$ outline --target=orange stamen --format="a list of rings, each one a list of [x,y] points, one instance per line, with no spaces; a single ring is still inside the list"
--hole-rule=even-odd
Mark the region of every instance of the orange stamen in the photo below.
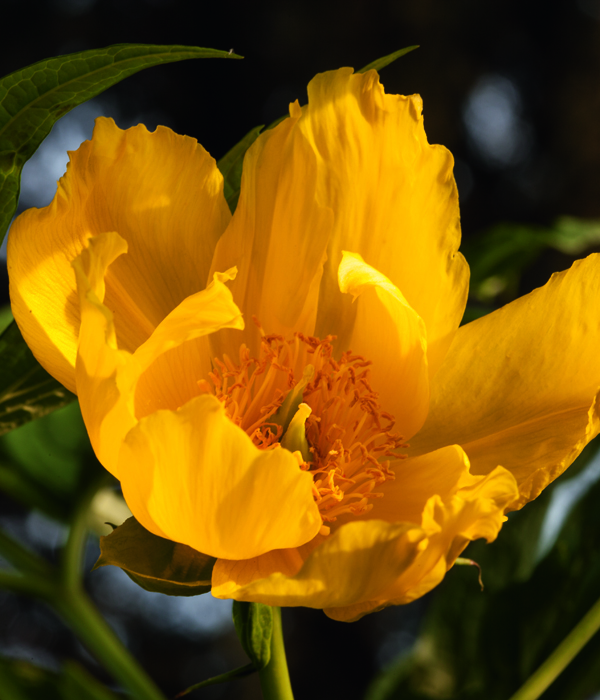
[[[306,437],[310,447],[311,461],[300,464],[300,468],[311,473],[314,479],[313,494],[324,522],[334,522],[341,514],[364,515],[374,506],[368,501],[383,495],[373,489],[395,477],[388,458],[401,459],[405,457],[397,451],[406,446],[401,436],[392,432],[395,418],[380,408],[377,394],[369,385],[369,361],[347,350],[337,362],[333,357],[332,335],[321,340],[297,332],[291,341],[277,335],[267,335],[254,317],[261,334],[261,347],[258,359],[252,358],[246,345],[241,346],[237,366],[226,356],[221,360],[215,358],[213,371],[209,373],[210,382],[204,379],[198,382],[199,391],[212,393],[222,402],[229,417],[246,432],[259,449],[274,449],[279,445],[284,428],[270,420],[281,406],[287,394],[302,379],[304,368],[310,364],[315,370],[303,393],[303,401],[313,410],[306,422]],[[321,534],[328,534],[329,528],[324,525]]]

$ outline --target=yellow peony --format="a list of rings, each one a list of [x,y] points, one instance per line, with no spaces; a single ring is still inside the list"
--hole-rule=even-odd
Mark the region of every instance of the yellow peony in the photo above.
[[[559,475],[600,430],[595,398],[600,384],[600,259],[596,254],[553,277],[545,287],[474,323],[458,328],[467,298],[468,267],[460,252],[458,197],[448,150],[426,143],[419,97],[385,95],[375,71],[354,75],[350,68],[318,75],[309,85],[309,105],[291,104],[289,118],[261,135],[245,156],[240,202],[232,218],[223,195],[223,179],[213,160],[195,140],[161,127],[151,134],[142,125],[121,132],[110,119],[98,119],[93,138],[75,151],[51,205],[26,212],[12,225],[8,253],[13,310],[24,337],[43,366],[77,395],[97,458],[120,480],[130,510],[149,531],[216,557],[212,583],[214,596],[278,605],[323,608],[330,617],[347,621],[388,605],[410,602],[438,584],[470,539],[494,540],[509,510],[523,506]]]

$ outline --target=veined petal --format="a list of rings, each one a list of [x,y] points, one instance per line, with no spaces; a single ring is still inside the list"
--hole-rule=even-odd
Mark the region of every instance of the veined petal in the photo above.
[[[112,312],[103,304],[105,273],[110,264],[120,255],[127,251],[127,243],[116,233],[112,232],[90,239],[88,245],[72,263],[76,278],[81,318],[76,364],[76,388],[79,392],[79,403],[91,443],[99,460],[113,475],[117,476],[116,456],[120,446],[120,440],[135,423],[134,417],[123,397],[122,387],[117,384],[118,375],[122,374],[121,383],[132,384],[131,372],[126,371],[130,368],[130,353],[118,349]]]
[[[273,549],[299,546],[312,539],[321,528],[321,519],[312,495],[312,476],[301,470],[293,454],[282,448],[261,451],[254,446],[248,436],[227,417],[220,402],[211,395],[203,395],[193,399],[177,411],[158,411],[141,420],[127,435],[120,454],[119,471],[125,499],[136,518],[151,532],[188,545],[211,556],[238,559],[257,556]]]
[[[317,158],[296,126],[301,112],[297,104],[290,106],[290,117],[274,128],[263,133],[247,152],[244,161],[240,198],[232,222],[217,244],[211,271],[237,267],[238,274],[231,287],[235,300],[247,318],[257,317],[267,333],[288,336],[296,330],[313,335],[323,261],[332,220],[331,212],[316,201]],[[220,357],[225,353],[236,358],[240,339],[227,331],[210,338],[214,356]],[[245,341],[254,355],[258,354],[259,342],[258,330],[248,324]]]
[[[355,521],[347,524],[325,539],[307,555],[301,551],[295,554],[272,553],[256,560],[237,562],[218,559],[213,570],[211,593],[216,597],[254,601],[276,606],[302,606],[318,608],[346,606],[364,598],[368,599],[381,595],[415,559],[423,546],[425,534],[421,528],[403,523],[392,524],[379,521]]]
[[[429,146],[424,132],[420,98],[385,94],[375,71],[354,75],[351,68],[316,75],[308,87],[309,102],[297,126],[318,158],[316,200],[333,211],[334,225],[329,241],[321,289],[316,335],[322,337],[330,333],[337,335],[342,348],[348,347],[347,334],[352,327],[354,310],[348,298],[344,299],[337,286],[337,274],[343,250],[354,250],[398,287],[410,305],[423,320],[427,329],[429,365],[431,376],[437,371],[461,319],[466,301],[468,282],[468,266],[458,250],[460,239],[458,196],[452,172],[453,158],[443,146]]]
[[[455,495],[462,486],[471,481],[479,482],[482,478],[470,476],[469,460],[463,449],[456,444],[420,456],[396,461],[391,465],[396,477],[379,487],[384,496],[373,502],[373,509],[364,517],[394,522],[400,521],[418,523],[422,522],[423,512],[430,498],[436,494],[445,500]]]
[[[582,449],[600,430],[600,422],[596,397],[600,384],[600,314],[598,310],[600,295],[600,255],[595,254],[575,263],[570,270],[553,275],[545,286],[491,314],[461,328],[443,366],[432,386],[431,409],[422,431],[411,440],[410,454],[418,454],[448,444],[460,443],[468,454],[474,474],[486,474],[500,463],[515,475],[521,491],[520,505],[534,498],[575,459]]]
[[[222,192],[223,182],[214,160],[194,139],[177,135],[163,126],[150,134],[142,124],[122,132],[110,119],[98,118],[91,142],[86,140],[74,153],[52,203],[43,209],[29,209],[14,221],[9,238],[8,254],[13,312],[27,342],[42,365],[71,390],[75,392],[75,361],[80,319],[75,280],[70,264],[86,246],[89,237],[116,230],[129,244],[129,252],[112,265],[106,280],[106,306],[113,310],[115,328],[120,347],[132,351],[148,338],[155,327],[181,300],[205,287],[216,242],[231,218]]]
[[[422,527],[427,537],[416,558],[383,593],[370,599],[366,597],[348,606],[325,609],[325,613],[334,620],[353,621],[364,615],[391,605],[405,604],[422,596],[440,583],[446,573],[469,542],[482,537],[489,542],[494,540],[505,519],[504,513],[508,505],[518,497],[518,488],[512,475],[502,468],[498,468],[484,477],[476,477],[466,474],[461,477],[462,482],[455,494],[445,498],[435,495],[428,499],[422,514]]]
[[[393,493],[384,487],[384,495],[370,513],[359,520],[348,520],[328,537],[319,537],[299,549],[272,552],[248,561],[238,562],[218,560],[213,571],[212,593],[217,597],[256,601],[274,605],[324,608],[327,615],[335,619],[351,621],[387,605],[405,603],[420,597],[439,583],[469,541],[481,537],[493,541],[505,519],[504,510],[519,495],[515,479],[509,472],[501,468],[486,476],[470,475],[468,460],[460,447],[455,446],[415,459],[406,473],[397,475],[399,486]],[[416,495],[401,493],[403,487],[411,491],[413,477],[416,481]],[[391,506],[384,506],[389,495]]]
[[[135,351],[134,356],[138,372],[138,378],[135,390],[135,414],[138,419],[160,409],[175,410],[200,393],[198,381],[206,377],[212,368],[206,336],[223,329],[244,330],[244,323],[240,310],[234,302],[232,294],[225,282],[235,279],[235,269],[224,273],[214,273],[213,280],[206,289],[187,298],[162,321],[148,340]],[[238,332],[238,343],[242,339]]]
[[[406,439],[410,439],[422,426],[427,415],[429,400],[426,330],[423,321],[407,302],[400,290],[378,271],[365,263],[360,255],[344,251],[338,272],[340,291],[352,295],[357,306],[356,317],[348,343],[349,348],[373,362],[370,369],[369,382],[374,390],[378,392],[381,407],[393,415],[396,421],[396,427]]]
[[[197,381],[210,358],[197,349],[194,358],[198,366],[182,365],[173,362],[174,353],[182,346],[188,346],[222,327],[243,328],[243,320],[224,282],[234,276],[233,272],[217,274],[207,289],[192,295],[179,304],[157,327],[151,337],[132,354],[118,348],[112,313],[103,302],[105,278],[110,265],[127,249],[127,244],[117,233],[109,233],[90,239],[88,246],[73,263],[79,292],[81,322],[76,369],[76,384],[83,416],[95,452],[102,464],[116,476],[118,455],[123,437],[136,424],[136,419],[161,403],[161,391],[171,395],[192,384],[195,388],[194,395],[198,394]],[[165,355],[170,355],[170,373],[156,377],[156,364],[164,362]],[[175,380],[175,389],[167,384],[169,379]]]

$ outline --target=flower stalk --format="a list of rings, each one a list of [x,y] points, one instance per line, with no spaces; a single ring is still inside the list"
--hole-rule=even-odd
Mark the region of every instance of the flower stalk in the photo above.
[[[260,682],[264,700],[293,700],[293,694],[290,681],[284,644],[281,615],[281,609],[278,607],[273,607],[273,625],[271,643],[271,657],[269,662],[265,668],[259,671]]]
[[[600,598],[582,619],[550,656],[512,697],[510,700],[537,700],[562,672],[600,628]]]

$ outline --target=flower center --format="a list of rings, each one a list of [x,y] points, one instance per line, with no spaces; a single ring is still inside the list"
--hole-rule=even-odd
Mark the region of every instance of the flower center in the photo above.
[[[370,361],[346,351],[337,362],[333,357],[332,336],[321,339],[296,333],[290,341],[278,335],[266,335],[256,320],[262,335],[259,358],[253,358],[245,344],[240,347],[238,363],[234,363],[228,356],[216,360],[209,379],[198,382],[200,389],[213,394],[222,402],[229,418],[246,432],[259,449],[274,449],[283,441],[286,447],[286,432],[295,413],[306,423],[302,439],[307,448],[295,452],[301,469],[309,471],[314,478],[313,493],[324,522],[334,522],[342,514],[363,515],[374,507],[370,501],[383,495],[373,489],[394,477],[389,461],[404,458],[397,450],[406,446],[399,434],[393,432],[394,417],[380,408],[377,393],[372,390],[368,380]]]

